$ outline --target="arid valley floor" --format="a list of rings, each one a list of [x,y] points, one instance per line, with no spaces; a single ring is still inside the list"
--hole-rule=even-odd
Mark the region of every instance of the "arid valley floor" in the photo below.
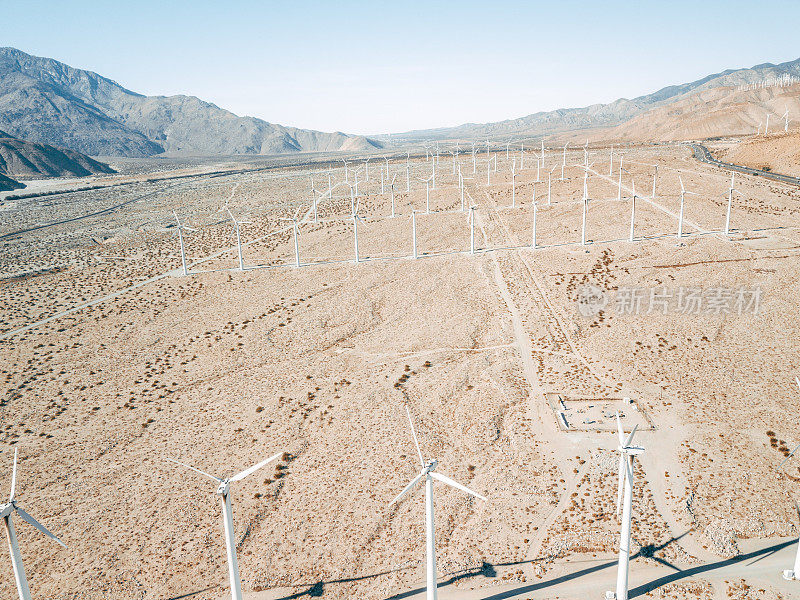
[[[800,458],[776,467],[800,440],[796,375],[800,374],[800,188],[737,174],[729,235],[723,233],[730,173],[695,161],[687,145],[642,145],[619,148],[595,145],[588,148],[586,246],[581,245],[584,150],[568,151],[563,182],[560,150],[549,148],[538,177],[534,152],[495,149],[488,186],[486,149],[457,158],[466,181],[463,203],[451,155],[442,153],[427,206],[425,182],[433,168],[424,151],[410,157],[407,192],[406,155],[371,156],[368,181],[359,157],[358,255],[356,264],[351,200],[341,163],[321,156],[298,166],[263,162],[176,162],[166,171],[156,159],[113,164],[122,174],[95,178],[90,184],[123,186],[0,201],[0,351],[2,358],[0,493],[5,494],[14,447],[20,452],[18,496],[26,508],[69,545],[64,550],[29,528],[18,528],[32,589],[50,600],[223,599],[227,591],[225,552],[215,484],[165,460],[172,457],[224,477],[281,451],[277,466],[231,486],[244,596],[251,600],[316,597],[388,600],[424,597],[424,509],[420,491],[390,509],[388,504],[418,469],[404,406],[414,415],[424,455],[439,459],[439,470],[487,496],[485,503],[443,487],[436,490],[437,545],[442,599],[597,598],[613,586],[620,524],[616,514],[617,443],[610,415],[620,409],[627,428],[641,423],[637,441],[646,449],[635,470],[632,598],[800,598],[800,583],[784,581],[800,530],[794,500],[800,500]],[[577,299],[587,285],[602,292],[608,303],[597,314],[581,315]],[[190,274],[183,277],[173,211],[195,232],[184,232]],[[245,269],[241,271],[226,202],[241,225]],[[0,598],[14,596],[10,564],[0,560]],[[684,237],[676,238],[681,177],[686,189]],[[637,190],[635,240],[628,241],[633,183]],[[677,305],[687,290],[699,290],[703,305]],[[388,185],[381,194],[381,168],[394,180],[395,217]],[[534,184],[537,204],[537,245],[531,249]],[[292,218],[298,223],[300,268],[296,268]],[[412,208],[415,212],[418,259],[413,259]],[[470,252],[471,212],[476,252]]]

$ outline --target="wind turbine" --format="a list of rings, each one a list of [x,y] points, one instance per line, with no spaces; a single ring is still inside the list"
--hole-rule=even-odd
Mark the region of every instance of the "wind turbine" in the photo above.
[[[537,218],[538,206],[534,197],[533,206],[533,211],[532,234],[532,249],[537,249]]]
[[[678,228],[677,236],[679,241],[683,234],[684,206],[685,198],[685,194],[700,195],[693,192],[687,192],[684,187],[681,177],[679,175],[679,179],[681,187],[681,199],[679,215]]]
[[[435,528],[433,494],[433,479],[437,480],[461,491],[486,501],[485,497],[447,477],[435,472],[439,462],[435,459],[430,460],[426,463],[422,455],[408,407],[405,408],[420,461],[421,471],[400,493],[388,506],[393,505],[415,487],[417,483],[424,479],[425,485],[426,527],[427,589],[426,600],[437,600],[437,577],[435,547]]]
[[[279,453],[227,479],[221,479],[175,459],[166,458],[170,461],[194,471],[218,482],[216,493],[220,495],[222,508],[230,584],[232,600],[242,600],[241,582],[236,554],[236,548],[234,534],[233,517],[229,489],[230,483],[240,481],[279,457]]]
[[[515,190],[516,168],[516,160],[514,157],[512,164],[512,208],[515,208]]]
[[[770,118],[770,114],[768,113],[767,112],[766,118],[766,122],[764,132],[765,137],[768,133],[769,122]]]
[[[584,171],[583,194],[583,205],[582,222],[581,245],[584,246],[586,245],[586,226],[588,203],[588,165]]]
[[[472,150],[471,155],[472,153],[473,170],[473,174],[477,173],[476,172],[476,157],[475,144],[476,143],[472,142]]]
[[[568,144],[568,142],[564,145],[563,153],[561,171],[561,181],[565,180],[564,179],[564,170],[566,162],[566,152]]]
[[[545,147],[543,139],[541,141],[541,154],[542,168],[545,168]]]
[[[637,424],[626,439],[618,413],[617,414],[617,428],[619,443],[618,450],[620,454],[619,458],[617,512],[622,509],[620,544],[616,589],[616,593],[606,592],[606,598],[618,600],[628,600],[628,581],[631,521],[633,486],[633,461],[635,456],[644,453],[644,448],[630,445],[638,428]]]
[[[359,264],[360,260],[359,254],[358,235],[358,230],[357,223],[360,218],[355,212],[352,215],[353,222],[354,242],[354,251],[355,255],[354,262]]]
[[[634,241],[634,235],[635,213],[635,202],[637,197],[635,187],[635,181],[632,181],[632,188],[633,192],[632,194],[631,217],[629,239],[630,243]]]
[[[345,183],[349,183],[349,179],[347,162],[346,159],[343,158],[341,159],[344,165],[345,173]]]
[[[412,222],[412,253],[413,259],[418,259],[417,246],[416,219],[416,210],[412,209],[412,214],[411,218]]]
[[[788,125],[789,121],[788,116],[788,109],[787,107],[783,116],[782,114],[782,118],[784,118],[785,122],[785,127],[784,129],[785,133],[788,132]]]
[[[731,180],[728,197],[728,201],[726,215],[725,229],[724,233],[727,237],[729,235],[730,227],[730,218],[731,214],[732,202],[734,192],[740,195],[744,195],[740,191],[734,188],[734,178],[736,174],[732,173]]]
[[[474,233],[475,213],[476,206],[472,205],[469,207],[470,213],[469,212],[470,235],[470,253],[473,254],[475,253],[475,237]]]
[[[613,145],[612,143],[610,150],[609,171],[609,176],[610,178],[613,174]]]
[[[392,178],[390,185],[391,193],[391,217],[394,218],[395,216],[395,212],[394,189],[394,184],[396,177],[396,173]]]
[[[230,211],[227,204],[221,209],[218,212],[226,211],[233,223],[237,240],[238,252],[239,270],[244,270],[243,253],[242,248],[240,228],[241,224],[252,224],[252,221],[241,221],[236,219]]]
[[[187,263],[186,259],[185,252],[183,237],[183,231],[195,232],[197,230],[193,228],[187,227],[181,224],[178,217],[176,212],[173,210],[173,214],[177,223],[177,227],[179,243],[180,247],[182,264],[183,275],[186,276],[188,275]]]
[[[62,546],[66,548],[65,544],[18,505],[15,499],[15,495],[17,468],[17,450],[15,447],[14,454],[10,497],[7,503],[0,505],[0,515],[4,522],[9,543],[13,571],[20,600],[31,600],[31,594],[24,568],[12,518],[14,513]]]

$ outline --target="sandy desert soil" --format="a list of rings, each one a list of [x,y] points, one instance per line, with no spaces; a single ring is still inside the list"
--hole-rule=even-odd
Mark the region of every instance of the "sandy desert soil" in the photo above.
[[[386,506],[418,469],[404,410],[407,405],[415,417],[424,455],[439,458],[439,470],[488,496],[486,504],[443,487],[435,491],[440,582],[452,597],[481,597],[578,570],[582,561],[612,558],[617,543],[615,435],[561,429],[544,395],[552,391],[583,398],[632,397],[656,426],[636,436],[646,450],[636,470],[633,574],[675,563],[687,568],[739,555],[753,544],[797,536],[798,462],[776,469],[798,438],[798,271],[800,191],[780,184],[742,176],[730,237],[723,236],[727,174],[694,161],[684,146],[624,150],[621,200],[617,184],[619,151],[609,174],[608,151],[591,150],[586,247],[581,247],[583,152],[569,152],[563,182],[558,151],[549,151],[536,188],[538,249],[530,249],[536,162],[528,155],[512,189],[511,163],[502,152],[487,187],[485,155],[461,157],[466,207],[474,205],[476,254],[469,254],[470,222],[449,160],[441,159],[427,212],[424,182],[433,167],[423,159],[411,162],[411,191],[405,191],[406,160],[391,160],[396,216],[391,219],[391,192],[380,193],[380,161],[370,161],[370,180],[359,185],[359,259],[355,264],[349,188],[340,185],[313,210],[311,187],[327,191],[327,171],[311,168],[193,178],[5,203],[4,232],[75,217],[74,221],[0,239],[2,376],[0,477],[7,482],[13,448],[20,449],[19,503],[69,544],[62,550],[24,525],[18,527],[31,585],[39,597],[59,599],[223,598],[226,587],[225,555],[214,483],[166,461],[169,456],[226,477],[276,452],[285,452],[277,464],[231,486],[243,584],[250,597],[392,598],[420,588],[424,577],[423,507],[419,491],[393,509]],[[758,309],[685,313],[646,309],[651,292],[677,292],[699,287],[707,303],[716,290],[761,290]],[[648,597],[737,598],[756,581],[704,581],[666,583]],[[604,311],[586,318],[576,308],[585,285],[598,287],[610,300]],[[238,271],[231,222],[219,211],[225,199],[243,224],[245,271]],[[182,277],[172,210],[195,229],[184,238],[193,275]],[[649,197],[657,164],[656,197],[637,199],[636,242],[628,242],[632,184]],[[618,313],[618,301],[633,288],[644,294],[642,314]],[[764,598],[786,597],[778,572],[756,580]],[[683,239],[676,238],[680,175],[688,190]],[[1,561],[0,597],[13,596],[10,565]],[[135,197],[139,199],[99,218],[78,216]],[[292,217],[297,217],[302,268],[294,268]],[[412,260],[411,209],[416,210],[418,260]],[[552,597],[583,597],[560,588]],[[549,204],[545,171],[553,169]],[[339,167],[331,173],[333,185],[344,179]]]
[[[732,144],[720,144],[721,151],[714,154],[716,158],[723,161],[794,176],[800,176],[800,132],[790,132],[786,134],[781,128],[781,132],[764,136],[751,136]]]

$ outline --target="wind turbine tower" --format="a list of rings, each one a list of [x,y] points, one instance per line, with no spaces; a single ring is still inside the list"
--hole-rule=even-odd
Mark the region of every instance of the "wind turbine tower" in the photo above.
[[[231,594],[233,600],[242,600],[241,581],[238,566],[234,533],[233,520],[229,484],[243,479],[282,455],[277,454],[227,479],[221,479],[182,462],[169,458],[168,460],[218,482],[218,486],[216,492],[220,497],[222,508],[228,565]]]
[[[8,539],[13,571],[20,600],[32,600],[29,586],[23,564],[20,550],[12,517],[15,514],[47,536],[66,548],[65,544],[19,506],[15,498],[17,467],[17,450],[15,447],[10,496],[7,503],[0,505],[0,516],[3,520]]]
[[[406,406],[406,411],[420,462],[421,470],[388,506],[392,506],[414,488],[418,482],[424,479],[425,488],[426,536],[426,573],[427,587],[426,600],[437,600],[437,574],[435,548],[435,527],[433,493],[433,481],[436,480],[456,489],[478,498],[487,501],[485,497],[451,479],[436,472],[438,464],[437,459],[432,459],[426,462],[423,458],[408,408]]]
[[[645,452],[642,447],[630,445],[638,427],[637,425],[626,439],[618,413],[617,412],[617,426],[619,442],[618,501],[617,513],[622,509],[620,544],[616,588],[616,592],[606,592],[606,600],[628,600],[628,583],[632,510],[633,482],[634,457]]]

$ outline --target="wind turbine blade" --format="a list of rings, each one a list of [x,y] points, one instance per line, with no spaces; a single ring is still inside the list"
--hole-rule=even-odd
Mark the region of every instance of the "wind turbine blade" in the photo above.
[[[171,458],[167,458],[166,460],[170,461],[185,467],[196,472],[212,479],[220,483],[224,482],[223,480],[215,476],[209,474],[194,467]]]
[[[18,450],[16,447],[14,450],[14,460],[13,464],[12,477],[11,490],[10,495],[9,502],[13,501],[15,495],[15,491],[17,470],[17,454]]]
[[[682,181],[682,179],[679,175],[679,179],[681,187],[681,190],[684,194],[685,192],[685,190],[684,185]]]
[[[413,437],[420,461],[421,466],[424,468],[424,461],[418,441],[416,433],[414,428],[413,423],[408,406],[406,406],[407,415],[412,432]]]
[[[429,474],[433,477],[433,478],[473,496],[477,497],[487,502],[487,498],[459,483],[449,478],[438,473],[433,472]]]
[[[66,548],[67,547],[62,541],[49,531],[35,519],[21,508],[17,507],[16,510],[20,517],[36,528],[43,533],[54,540],[62,546]]]
[[[621,452],[620,455],[618,469],[618,483],[617,506],[617,514],[619,514],[621,509],[623,489],[625,476],[625,468],[623,462],[625,459],[624,455]]]
[[[624,433],[619,414],[618,410],[616,413],[616,418],[618,435],[620,446],[625,447],[624,440],[625,440]]]
[[[423,476],[423,473],[419,473],[401,492],[392,502],[388,505],[391,506],[396,503],[405,495],[420,481]]]
[[[800,377],[796,377],[795,380],[798,387],[800,390]]]
[[[627,477],[630,483],[631,489],[633,486],[633,461],[626,458],[625,462],[626,472]]]
[[[624,445],[625,447],[629,446],[638,428],[638,424],[636,424],[627,439]]]
[[[228,480],[232,482],[237,481],[243,479],[272,461],[280,457],[282,453],[279,453],[263,461],[258,463],[243,471],[235,475]]]

